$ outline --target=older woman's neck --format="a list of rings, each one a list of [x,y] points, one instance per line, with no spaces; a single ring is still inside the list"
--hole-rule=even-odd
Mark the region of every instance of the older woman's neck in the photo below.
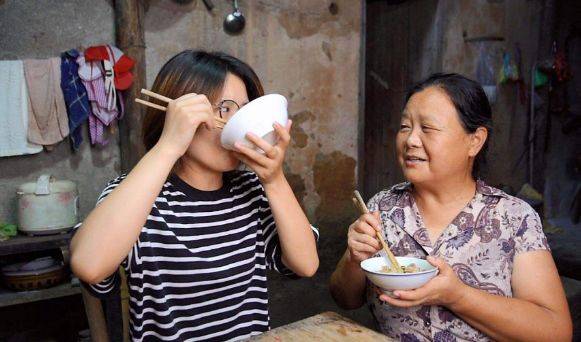
[[[414,196],[418,202],[422,202],[425,204],[435,204],[444,205],[462,202],[466,203],[475,196],[476,188],[476,182],[470,174],[462,177],[451,177],[447,180],[429,184],[414,184]]]
[[[182,158],[176,165],[174,169],[175,174],[189,185],[196,189],[204,191],[211,191],[220,189],[223,185],[223,173],[218,171],[212,170],[195,161]]]

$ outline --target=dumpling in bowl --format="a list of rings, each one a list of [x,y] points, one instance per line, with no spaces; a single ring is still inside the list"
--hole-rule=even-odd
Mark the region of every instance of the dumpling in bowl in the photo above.
[[[413,273],[422,272],[422,269],[414,263],[412,263],[406,266],[401,266],[403,273]],[[395,268],[391,268],[390,266],[382,266],[381,270],[379,271],[382,273],[398,273]]]
[[[404,273],[414,273],[421,272],[422,270],[421,268],[414,263],[412,263],[406,266],[402,266]]]

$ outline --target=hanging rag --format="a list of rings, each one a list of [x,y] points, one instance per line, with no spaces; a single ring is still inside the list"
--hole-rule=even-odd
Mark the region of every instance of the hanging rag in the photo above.
[[[63,92],[64,98],[67,108],[69,123],[70,136],[73,149],[78,150],[83,140],[81,126],[88,118],[91,113],[91,109],[86,89],[78,75],[78,65],[75,60],[80,56],[77,50],[72,49],[61,54],[61,88]]]
[[[132,83],[133,76],[130,70],[134,65],[134,60],[124,55],[123,52],[114,46],[108,45],[97,46],[89,47],[77,60],[79,67],[79,76],[86,88],[92,111],[92,115],[89,116],[89,128],[92,144],[106,145],[107,141],[105,137],[105,126],[110,126],[115,119],[121,119],[124,113],[124,108],[123,97],[121,91],[129,88]]]
[[[520,79],[519,71],[516,63],[509,52],[503,52],[503,62],[501,67],[499,71],[499,83],[503,84],[509,82],[509,81],[516,82]]]
[[[81,80],[87,90],[88,98],[90,102],[91,100],[93,110],[92,113],[93,115],[97,116],[102,123],[108,126],[118,115],[117,107],[116,109],[115,105],[112,110],[107,109],[109,106],[106,91],[104,79],[103,77],[97,78],[91,81]]]
[[[42,151],[42,146],[30,143],[27,139],[28,121],[29,117],[28,106],[28,97],[22,61],[0,61],[0,157],[28,154],[34,154]]]
[[[113,65],[115,88],[119,90],[127,90],[131,85],[133,80],[133,76],[130,70],[134,67],[135,61],[126,55],[118,48],[112,45],[103,45],[99,46],[88,47],[85,51],[85,56],[88,61],[100,61],[109,60],[115,65]]]
[[[91,115],[89,115],[89,129],[91,144],[105,146],[109,142],[106,138],[105,126],[109,125],[120,115],[115,105],[111,111],[109,102],[111,94],[110,92],[108,96],[105,86],[105,71],[101,61],[95,60],[89,62],[84,54],[80,54],[77,60],[79,67],[79,76],[87,91],[88,98],[91,106]]]
[[[53,145],[63,140],[69,133],[68,117],[62,91],[60,85],[61,81],[60,58],[56,57],[54,58],[39,60],[24,60],[24,72],[28,91],[29,107],[30,114],[28,129],[28,138],[31,142],[42,145],[47,146]]]
[[[103,66],[105,71],[104,78],[104,86],[107,99],[107,109],[112,110],[116,108],[116,91],[114,83],[114,75],[113,64],[108,60],[103,60]]]

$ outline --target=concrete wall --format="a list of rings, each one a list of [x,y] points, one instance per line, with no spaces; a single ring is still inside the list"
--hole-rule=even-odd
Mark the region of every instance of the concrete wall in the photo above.
[[[112,6],[106,1],[59,1],[53,0],[44,2],[41,6],[37,1],[13,1],[0,1],[0,60],[9,60],[36,58],[47,58],[59,56],[61,52],[73,48],[81,48],[106,43],[114,43],[114,23]],[[0,158],[0,221],[9,222],[16,222],[16,188],[19,184],[35,180],[40,174],[50,173],[59,179],[68,179],[78,183],[80,198],[80,214],[83,219],[93,207],[98,196],[107,182],[119,174],[119,148],[116,130],[111,133],[109,146],[102,148],[89,147],[86,124],[84,130],[85,139],[81,148],[78,152],[72,152],[68,138],[57,145],[53,151],[32,155]]]
[[[326,310],[338,311],[327,290],[327,279],[345,248],[345,235],[348,224],[356,216],[349,198],[356,185],[357,144],[359,111],[359,53],[361,29],[361,1],[345,0],[338,1],[324,0],[277,1],[265,0],[239,1],[242,12],[247,19],[245,32],[238,36],[229,36],[222,30],[222,23],[226,14],[233,10],[228,1],[213,1],[216,6],[212,12],[208,12],[200,0],[184,5],[165,0],[151,1],[146,13],[145,28],[147,75],[148,84],[152,84],[159,69],[170,57],[187,48],[224,51],[244,60],[254,68],[263,83],[266,93],[279,93],[289,98],[289,114],[294,123],[292,134],[293,142],[287,156],[286,175],[312,223],[321,229],[321,269],[315,278],[289,282],[272,274],[270,283],[271,313],[274,327]],[[368,321],[369,314],[359,312],[360,321]]]
[[[514,55],[518,46],[521,52],[521,74],[526,84],[530,85],[530,70],[537,56],[539,38],[542,32],[540,25],[542,10],[542,0],[522,0],[500,1],[480,0],[440,1],[438,10],[443,20],[442,70],[448,72],[457,72],[476,79],[480,49],[492,54],[494,70],[498,72],[502,59],[503,50]],[[528,133],[528,102],[519,100],[519,86],[513,83],[498,86],[498,100],[492,105],[494,128],[489,154],[489,166],[486,180],[493,186],[509,185],[517,192],[524,182],[528,182],[528,160],[524,154]],[[503,41],[468,42],[464,40],[478,37],[501,37]]]
[[[362,176],[368,196],[404,179],[395,158],[395,135],[399,127],[399,120],[405,94],[411,85],[427,77],[434,72],[456,72],[476,80],[480,51],[486,52],[491,58],[495,81],[501,64],[504,50],[514,55],[519,47],[520,51],[521,76],[524,81],[523,86],[513,82],[498,86],[496,102],[492,104],[494,128],[490,140],[487,172],[483,178],[492,185],[500,187],[508,186],[516,192],[529,178],[526,144],[528,137],[528,102],[526,98],[530,81],[530,70],[539,52],[539,42],[542,32],[540,23],[543,11],[543,0],[513,0],[509,1],[481,0],[410,0],[402,3],[370,2],[367,7],[372,10],[367,17],[367,38],[372,46],[367,49],[366,77],[365,142],[366,151],[362,153],[363,169]],[[545,123],[539,114],[536,124],[540,133]],[[535,154],[537,159],[546,152],[537,144]],[[494,37],[502,40],[470,41],[482,37]],[[541,172],[537,172],[536,180],[542,179]],[[536,141],[540,143],[544,139],[539,136]],[[539,162],[538,170],[544,169]],[[534,182],[539,190],[543,188]]]
[[[241,9],[247,20],[246,30],[239,36],[229,36],[222,29],[223,17],[233,9],[227,1],[215,1],[216,8],[210,14],[199,0],[187,5],[180,5],[170,1],[151,1],[145,20],[147,75],[148,85],[152,83],[162,64],[175,54],[187,48],[225,51],[249,63],[256,71],[264,85],[266,93],[280,93],[288,98],[290,117],[294,120],[293,143],[287,158],[287,174],[312,220],[335,220],[345,208],[337,194],[354,187],[356,175],[357,146],[359,59],[361,1],[240,1]]]

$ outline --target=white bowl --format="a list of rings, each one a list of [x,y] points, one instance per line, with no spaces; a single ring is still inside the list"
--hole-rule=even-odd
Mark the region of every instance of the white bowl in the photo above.
[[[272,145],[276,144],[277,138],[273,125],[276,121],[284,127],[288,120],[287,101],[284,96],[277,94],[270,94],[255,99],[244,106],[235,113],[233,117],[229,119],[222,131],[221,138],[221,143],[224,148],[231,150],[235,150],[234,143],[239,142],[251,148],[256,146],[246,139],[246,134],[251,132],[262,138]]]
[[[390,265],[386,258],[382,256],[367,259],[361,262],[361,267],[370,281],[389,295],[395,290],[409,290],[416,289],[424,285],[438,273],[438,269],[432,265],[427,260],[411,257],[395,257],[401,266],[407,266],[413,263],[422,269],[422,272],[412,273],[385,273],[381,272],[382,267]]]

